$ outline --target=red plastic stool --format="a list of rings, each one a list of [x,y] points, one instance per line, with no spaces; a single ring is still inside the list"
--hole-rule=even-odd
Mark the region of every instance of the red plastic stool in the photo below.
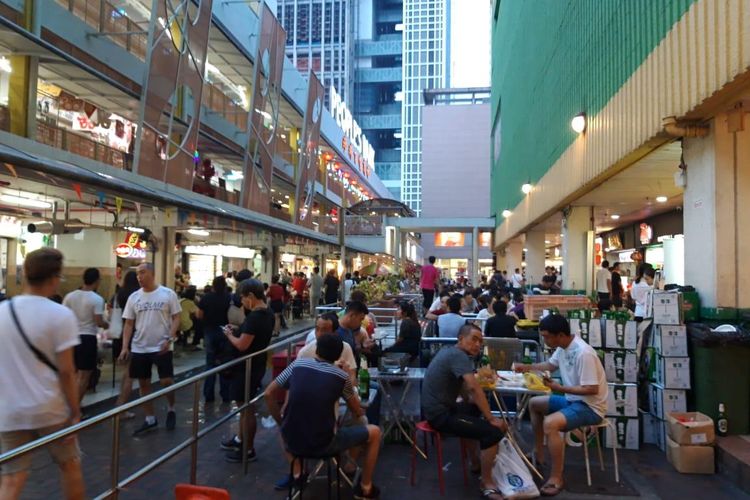
[[[426,456],[428,451],[427,444],[427,435],[430,434],[436,438],[438,476],[441,495],[445,495],[445,486],[443,474],[442,443],[442,438],[441,433],[432,428],[427,421],[421,421],[416,424],[413,436],[411,471],[411,485],[414,486],[416,481],[416,461],[417,453],[416,449],[417,435],[417,431],[423,431],[424,451]],[[460,440],[461,446],[461,454],[464,482],[465,486],[469,486],[466,463],[467,453],[463,440]]]
[[[175,488],[175,496],[176,500],[230,500],[230,496],[227,490],[217,488],[187,484],[178,484]]]

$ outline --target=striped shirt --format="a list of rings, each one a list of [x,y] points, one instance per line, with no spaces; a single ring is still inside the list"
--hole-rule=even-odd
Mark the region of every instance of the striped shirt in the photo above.
[[[347,373],[330,363],[314,359],[297,359],[276,378],[276,383],[289,391],[287,404],[281,426],[281,431],[288,449],[299,455],[311,454],[326,448],[334,439],[336,419],[332,409],[342,395],[346,401],[355,395],[354,389]]]

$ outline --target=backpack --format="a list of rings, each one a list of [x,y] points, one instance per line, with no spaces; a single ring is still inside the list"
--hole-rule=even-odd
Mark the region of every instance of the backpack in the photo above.
[[[229,324],[236,326],[240,326],[244,322],[245,318],[245,312],[241,302],[238,303],[236,294],[232,296],[228,310],[228,320]]]

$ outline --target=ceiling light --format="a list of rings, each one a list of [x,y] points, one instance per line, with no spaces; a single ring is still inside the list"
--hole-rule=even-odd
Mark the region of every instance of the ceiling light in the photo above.
[[[616,214],[613,214],[609,217],[611,217],[611,219],[616,220],[620,219],[620,215]]]
[[[526,183],[522,185],[521,190],[524,194],[529,194],[533,189],[533,185],[529,183]]]
[[[286,199],[290,199],[290,196],[288,195],[284,195],[285,200]]]
[[[25,207],[34,208],[48,209],[52,207],[51,203],[41,200],[23,197],[7,194],[2,194],[0,197],[0,201]]]
[[[145,229],[139,227],[131,226],[126,226],[123,228],[127,231],[140,234],[144,233]]]
[[[550,240],[545,240],[545,244],[550,244],[551,243]]]
[[[655,198],[658,203],[665,203],[668,201],[668,197],[666,196],[658,196]]]
[[[505,218],[509,218],[512,214],[512,212],[508,209],[506,209],[502,211],[502,216]]]
[[[528,249],[527,248],[523,248],[524,253],[525,252],[528,252]]]
[[[579,134],[583,133],[586,128],[587,122],[585,113],[580,113],[573,118],[571,122],[571,126],[574,131]]]
[[[289,204],[288,203],[284,203],[280,205],[282,206],[281,207],[286,209],[289,208]]]
[[[188,230],[188,233],[195,236],[199,236],[206,237],[210,235],[210,231],[203,229],[198,229],[194,228]]]

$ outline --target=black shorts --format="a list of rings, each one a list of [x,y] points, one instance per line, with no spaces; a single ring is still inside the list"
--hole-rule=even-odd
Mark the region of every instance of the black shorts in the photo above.
[[[96,369],[97,365],[97,352],[98,344],[96,335],[80,335],[80,343],[74,349],[74,360],[76,369],[82,371],[92,371]]]
[[[487,449],[495,445],[503,439],[504,433],[498,428],[492,425],[486,420],[482,418],[479,410],[475,405],[462,404],[457,407],[455,411],[443,414],[439,416],[429,420],[430,425],[436,430],[463,438],[478,440],[482,450]]]
[[[172,378],[174,373],[173,364],[173,353],[170,351],[166,353],[131,353],[131,359],[129,369],[129,374],[132,379],[151,379],[152,371],[152,366],[155,365],[158,371],[159,379]]]
[[[233,371],[230,381],[230,398],[238,403],[243,403],[245,398],[245,372],[244,369]],[[261,387],[264,374],[263,375],[254,377],[251,376],[251,385],[249,393],[250,399],[254,398],[258,393]]]
[[[270,307],[273,312],[276,313],[282,313],[284,308],[284,302],[281,300],[272,300],[270,303]]]
[[[423,307],[427,309],[431,306],[434,300],[435,289],[422,289],[423,299]]]

